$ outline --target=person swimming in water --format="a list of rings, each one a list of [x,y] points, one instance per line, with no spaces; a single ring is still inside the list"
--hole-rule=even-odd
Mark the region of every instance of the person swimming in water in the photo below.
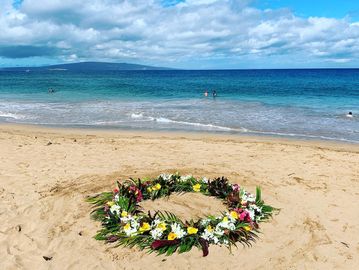
[[[209,91],[205,90],[204,95],[206,97],[208,97],[208,92]]]
[[[217,97],[217,93],[216,90],[213,90],[212,95],[214,98]]]
[[[55,91],[53,88],[49,88],[48,91],[48,93],[54,93]]]
[[[346,116],[352,118],[353,116],[352,112],[351,111],[349,112],[348,113]]]

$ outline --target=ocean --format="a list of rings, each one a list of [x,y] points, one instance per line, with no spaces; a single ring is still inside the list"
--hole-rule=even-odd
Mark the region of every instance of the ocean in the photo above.
[[[77,127],[92,127],[113,129],[199,131],[234,134],[292,137],[306,139],[319,139],[359,143],[359,69],[306,69],[302,70],[226,70],[186,71],[182,70],[134,71],[39,71],[0,71],[0,123],[21,123],[54,126]],[[354,114],[351,119],[345,115],[350,111]],[[211,97],[214,89],[218,93],[216,98]],[[49,88],[55,89],[55,93],[48,93]],[[205,89],[209,92],[209,97],[204,96]]]

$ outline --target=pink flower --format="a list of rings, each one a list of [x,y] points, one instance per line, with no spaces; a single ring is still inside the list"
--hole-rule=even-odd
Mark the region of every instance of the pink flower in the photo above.
[[[234,192],[238,192],[240,190],[240,186],[238,184],[234,184],[233,183],[232,188]]]
[[[248,211],[245,210],[241,212],[240,215],[239,219],[242,221],[248,222],[252,222],[251,221],[250,215]]]

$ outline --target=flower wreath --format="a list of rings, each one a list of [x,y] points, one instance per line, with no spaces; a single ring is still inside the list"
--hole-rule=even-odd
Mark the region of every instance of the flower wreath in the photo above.
[[[135,181],[131,179],[121,183],[117,182],[118,187],[112,192],[105,192],[87,199],[98,207],[91,213],[93,218],[102,222],[103,227],[94,238],[98,240],[104,240],[111,243],[115,242],[119,245],[132,247],[136,246],[142,249],[146,249],[150,252],[156,251],[160,254],[172,255],[177,249],[180,253],[190,251],[193,246],[203,249],[203,257],[208,255],[209,244],[223,245],[229,248],[238,243],[249,246],[258,236],[258,223],[267,220],[276,208],[264,204],[261,198],[261,189],[257,187],[255,196],[247,192],[237,184],[230,184],[227,179],[223,177],[210,180],[206,178],[198,179],[192,176],[181,176],[177,173],[169,175],[163,174],[154,179],[139,179]],[[199,192],[205,195],[220,198],[229,207],[227,211],[218,216],[208,216],[198,220],[182,221],[173,213],[157,211],[153,216],[148,210],[148,215],[142,212],[139,202],[150,199],[154,200],[177,192],[181,193],[188,192]]]

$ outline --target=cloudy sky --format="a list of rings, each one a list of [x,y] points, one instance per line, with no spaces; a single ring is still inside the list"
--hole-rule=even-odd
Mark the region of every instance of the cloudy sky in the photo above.
[[[0,0],[0,66],[26,66],[85,61],[100,61],[125,62],[193,69],[222,68],[285,68],[308,67],[359,67],[359,0],[192,0],[25,0]]]

